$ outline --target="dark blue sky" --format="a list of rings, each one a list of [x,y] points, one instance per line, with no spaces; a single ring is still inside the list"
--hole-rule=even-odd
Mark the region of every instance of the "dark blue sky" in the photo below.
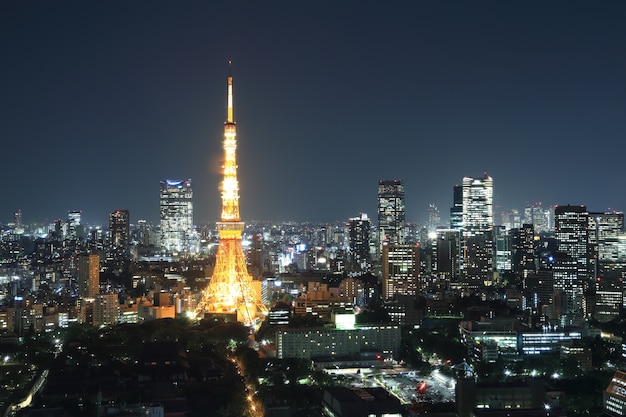
[[[550,1],[393,1],[126,1],[88,2],[3,0],[0,5],[0,135],[2,142],[0,173],[6,186],[0,202],[0,223],[9,222],[16,208],[22,209],[25,223],[64,218],[68,210],[82,210],[86,222],[105,224],[110,210],[130,209],[132,219],[158,220],[159,181],[168,178],[192,178],[195,197],[195,221],[218,221],[221,144],[225,112],[227,60],[232,58],[235,87],[235,117],[238,127],[242,219],[340,221],[364,212],[375,218],[378,179],[404,179],[408,221],[425,221],[428,203],[438,204],[445,218],[452,202],[452,187],[465,176],[492,175],[498,210],[521,209],[529,202],[549,204],[585,204],[591,211],[626,210],[626,1]]]

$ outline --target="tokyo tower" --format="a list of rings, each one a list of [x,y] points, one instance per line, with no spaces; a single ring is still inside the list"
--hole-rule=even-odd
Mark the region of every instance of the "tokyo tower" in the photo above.
[[[221,196],[222,202],[221,221],[217,223],[217,227],[219,235],[219,243],[213,275],[207,287],[203,292],[195,314],[197,318],[202,318],[205,314],[222,317],[226,319],[234,319],[248,326],[256,327],[267,313],[267,308],[260,299],[260,295],[254,289],[252,279],[247,270],[242,244],[242,236],[244,225],[240,218],[239,209],[239,186],[237,175],[236,150],[237,146],[236,133],[236,124],[233,117],[233,86],[229,60],[228,92],[227,99],[227,119],[225,123],[223,146],[224,150],[223,181],[221,185]]]

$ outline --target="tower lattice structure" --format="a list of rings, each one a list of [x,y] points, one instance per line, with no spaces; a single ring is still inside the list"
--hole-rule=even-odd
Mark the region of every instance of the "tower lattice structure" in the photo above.
[[[244,225],[240,218],[239,209],[239,185],[237,175],[236,150],[237,146],[236,133],[236,124],[233,117],[233,86],[229,63],[227,110],[227,120],[225,124],[223,146],[225,155],[223,169],[223,181],[221,187],[222,208],[221,215],[221,221],[217,223],[217,227],[219,235],[219,243],[213,275],[207,287],[203,292],[201,299],[196,309],[196,317],[202,318],[204,314],[226,316],[235,316],[237,321],[250,326],[256,325],[260,318],[267,314],[267,308],[254,288],[252,278],[248,273],[242,245],[242,236]]]

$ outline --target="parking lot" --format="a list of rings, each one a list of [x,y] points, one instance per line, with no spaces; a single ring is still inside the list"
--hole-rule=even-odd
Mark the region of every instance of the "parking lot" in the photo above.
[[[435,370],[429,375],[422,375],[417,371],[401,367],[389,367],[387,368],[361,368],[329,369],[325,370],[337,381],[347,386],[356,387],[366,387],[381,386],[398,398],[404,404],[454,402],[455,380]]]

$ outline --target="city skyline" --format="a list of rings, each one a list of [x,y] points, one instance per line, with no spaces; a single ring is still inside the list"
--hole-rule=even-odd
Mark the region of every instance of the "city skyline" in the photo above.
[[[625,134],[626,86],[623,71],[626,61],[626,4],[569,2],[509,4],[486,2],[479,4],[402,2],[392,5],[356,2],[296,4],[281,2],[257,4],[230,2],[177,4],[139,1],[128,4],[36,3],[6,3],[0,6],[0,43],[6,59],[1,69],[0,134],[5,145],[1,175],[16,185],[0,202],[0,224],[12,221],[15,210],[22,209],[24,224],[63,218],[71,210],[82,210],[84,223],[106,223],[110,211],[129,209],[132,223],[144,218],[156,223],[159,216],[159,181],[192,178],[194,185],[194,223],[218,222],[222,124],[226,118],[223,108],[223,73],[230,58],[237,82],[236,102],[241,164],[242,218],[251,220],[344,221],[361,213],[376,214],[377,181],[399,179],[405,184],[406,221],[426,222],[429,204],[435,203],[445,220],[453,201],[453,189],[465,176],[478,177],[487,172],[494,180],[494,214],[540,201],[548,205],[584,205],[595,212],[626,209],[625,175],[619,168]]]

